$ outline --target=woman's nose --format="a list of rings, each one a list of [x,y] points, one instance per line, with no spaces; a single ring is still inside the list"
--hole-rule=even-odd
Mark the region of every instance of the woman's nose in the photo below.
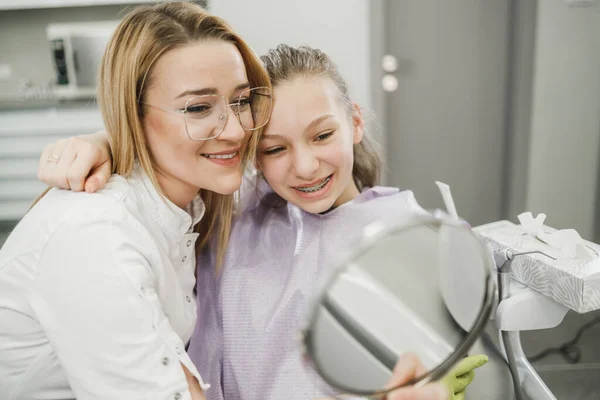
[[[231,141],[234,142],[241,142],[245,137],[247,132],[243,129],[238,118],[234,112],[230,111],[225,125],[222,133],[218,137],[218,139]]]

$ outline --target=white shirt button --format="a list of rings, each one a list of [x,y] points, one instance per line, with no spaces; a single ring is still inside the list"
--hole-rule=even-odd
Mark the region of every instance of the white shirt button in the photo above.
[[[187,256],[185,256],[182,258],[182,262],[185,262],[187,260]]]
[[[166,366],[169,365],[170,361],[168,357],[164,357],[162,361],[162,364]]]
[[[176,394],[175,392],[174,399],[175,400],[179,400],[181,399],[181,395],[178,391]]]
[[[191,300],[190,296],[186,296],[186,299],[189,304],[191,301]]]
[[[189,247],[192,243],[191,239],[190,241],[189,239],[186,244],[187,244],[187,247]]]
[[[181,349],[179,347],[175,347],[175,351],[179,356],[181,353]]]

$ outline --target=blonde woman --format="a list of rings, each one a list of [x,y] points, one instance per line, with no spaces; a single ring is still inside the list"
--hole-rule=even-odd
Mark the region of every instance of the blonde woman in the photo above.
[[[233,202],[232,195],[241,184],[244,161],[254,152],[257,136],[250,133],[266,124],[271,111],[270,84],[264,68],[243,40],[223,21],[186,2],[139,7],[124,17],[107,47],[99,74],[98,100],[110,138],[113,157],[112,174],[106,187],[94,194],[49,190],[19,223],[0,251],[0,396],[3,400],[30,399],[204,399],[204,391],[220,382],[204,381],[184,350],[196,321],[195,278],[195,247],[215,239],[219,255],[224,253],[229,235]],[[59,163],[74,161],[65,153]]]

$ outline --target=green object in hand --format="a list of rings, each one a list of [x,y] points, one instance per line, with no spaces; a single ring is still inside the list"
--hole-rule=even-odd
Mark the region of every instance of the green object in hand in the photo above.
[[[440,381],[449,391],[450,395],[449,400],[464,400],[465,396],[465,390],[470,383],[474,380],[475,376],[474,368],[475,369],[487,363],[488,359],[487,355],[473,355],[475,356],[470,356],[463,359]]]

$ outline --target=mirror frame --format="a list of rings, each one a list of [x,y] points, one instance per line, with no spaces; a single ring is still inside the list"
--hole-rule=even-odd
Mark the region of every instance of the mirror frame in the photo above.
[[[351,247],[349,253],[342,262],[336,265],[329,277],[324,280],[323,285],[317,292],[309,309],[309,318],[306,326],[301,332],[302,349],[305,360],[319,375],[327,384],[345,394],[363,396],[371,396],[384,395],[400,388],[414,385],[418,387],[440,379],[447,374],[456,363],[464,357],[485,328],[490,318],[498,297],[497,286],[492,272],[494,267],[493,261],[484,242],[465,224],[459,221],[452,220],[422,215],[424,216],[414,216],[393,224],[377,221],[366,226],[355,246]],[[318,310],[329,289],[339,277],[360,255],[369,250],[381,240],[391,235],[422,225],[438,230],[444,225],[453,226],[467,231],[480,243],[481,255],[486,273],[484,298],[479,312],[476,319],[468,333],[461,341],[453,352],[439,365],[425,374],[402,384],[386,389],[375,391],[358,391],[354,388],[345,387],[341,386],[322,369],[313,355],[315,351],[313,338],[314,328],[319,314]]]

